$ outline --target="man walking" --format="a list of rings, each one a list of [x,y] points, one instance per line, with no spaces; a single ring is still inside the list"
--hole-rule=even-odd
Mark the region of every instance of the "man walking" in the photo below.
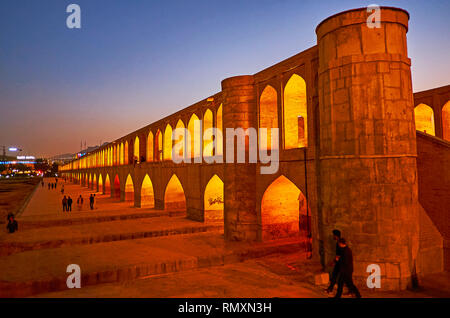
[[[83,200],[82,196],[80,195],[77,200],[78,211],[81,211],[82,210]]]
[[[13,233],[17,231],[18,229],[18,224],[16,220],[14,218],[14,214],[10,213],[7,218],[8,218],[8,222],[7,227],[8,233]]]
[[[340,259],[338,285],[337,292],[334,298],[340,298],[343,290],[344,284],[348,287],[350,293],[351,293],[357,298],[361,298],[359,291],[354,284],[352,279],[353,269],[353,258],[351,249],[348,247],[344,238],[340,238],[338,242],[340,248],[342,249],[342,253]]]
[[[340,247],[338,242],[341,237],[341,232],[336,229],[332,231],[334,240],[336,240],[336,255],[334,260],[333,261],[334,266],[331,274],[329,287],[326,289],[327,293],[331,293],[332,292],[337,281],[338,276],[339,272],[340,258],[342,254],[342,250]]]
[[[67,199],[65,195],[63,199],[62,198],[63,212],[67,211]]]
[[[93,210],[94,208],[94,198],[93,194],[91,194],[89,199],[90,203],[90,209]]]
[[[73,201],[71,197],[69,195],[67,202],[67,211],[72,211],[72,209],[71,209]]]

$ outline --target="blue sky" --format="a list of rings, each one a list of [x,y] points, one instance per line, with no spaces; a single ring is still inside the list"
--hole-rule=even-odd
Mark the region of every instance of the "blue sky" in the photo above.
[[[374,2],[356,1],[246,0],[210,1],[202,0],[166,1],[120,0],[1,0],[0,6],[0,145],[19,145],[29,155],[52,155],[79,150],[81,140],[86,140],[88,145],[95,145],[102,141],[110,141],[159,119],[219,91],[221,80],[230,76],[254,73],[316,44],[315,27],[325,18],[340,11],[369,5]],[[447,15],[450,10],[450,1],[409,1],[379,1],[375,4],[400,7],[409,11],[411,17],[408,35],[409,54],[413,63],[413,89],[418,91],[449,84],[450,65],[448,58],[450,47]],[[78,30],[66,28],[66,6],[76,2],[81,8],[82,28]]]

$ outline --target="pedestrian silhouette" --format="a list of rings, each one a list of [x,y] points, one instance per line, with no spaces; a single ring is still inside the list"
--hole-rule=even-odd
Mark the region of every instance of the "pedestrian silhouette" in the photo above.
[[[66,211],[67,211],[67,199],[65,195],[63,199],[62,198],[63,212]]]
[[[344,238],[340,238],[338,242],[339,246],[342,250],[342,253],[340,259],[339,272],[337,294],[336,292],[335,298],[340,298],[343,290],[344,284],[348,287],[350,293],[351,293],[357,298],[361,298],[360,292],[354,284],[352,279],[353,269],[353,258],[351,249],[348,247]]]
[[[84,201],[81,195],[80,195],[77,200],[77,202],[78,210],[81,211],[82,209],[83,201]]]
[[[14,216],[11,212],[7,217],[8,221],[7,227],[8,233],[13,233],[17,231],[18,229],[18,224],[16,220],[15,221]]]
[[[72,211],[72,205],[73,201],[71,197],[69,195],[67,202],[67,211]]]

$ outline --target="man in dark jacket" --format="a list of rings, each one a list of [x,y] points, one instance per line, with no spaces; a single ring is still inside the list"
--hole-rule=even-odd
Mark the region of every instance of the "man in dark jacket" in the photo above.
[[[354,284],[352,279],[353,269],[353,258],[351,249],[348,247],[344,238],[340,238],[338,242],[339,246],[342,250],[342,252],[339,263],[340,263],[339,268],[338,288],[336,293],[335,298],[340,298],[343,290],[344,284],[348,287],[350,293],[354,294],[358,298],[362,298],[357,288]]]
[[[9,215],[8,213],[8,220],[7,229],[9,233],[13,233],[17,231],[18,229],[18,224],[16,220],[15,221],[14,216],[11,212]]]
[[[69,195],[67,202],[67,211],[72,211],[72,205],[73,201],[71,197]]]
[[[334,240],[336,240],[336,255],[334,261],[333,259],[334,266],[330,279],[330,284],[328,288],[326,289],[327,293],[331,293],[333,290],[335,284],[336,284],[339,272],[339,265],[340,265],[339,261],[342,254],[342,250],[339,246],[338,242],[341,236],[341,232],[336,229],[332,231]]]

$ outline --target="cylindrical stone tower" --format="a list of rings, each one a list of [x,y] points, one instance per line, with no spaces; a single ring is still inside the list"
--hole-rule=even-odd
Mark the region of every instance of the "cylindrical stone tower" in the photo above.
[[[224,192],[224,204],[225,240],[238,240],[253,241],[258,239],[259,228],[256,211],[256,163],[249,163],[248,156],[249,145],[246,142],[246,163],[237,163],[236,159],[237,149],[236,148],[236,139],[234,145],[234,163],[225,163]],[[229,78],[222,81],[223,106],[223,111],[224,161],[230,149],[227,145],[231,135],[227,135],[226,128],[257,128],[256,96],[253,76],[238,76]]]
[[[316,29],[319,51],[320,175],[320,192],[323,226],[325,261],[329,261],[335,252],[335,243],[331,238],[331,230],[340,229],[353,251],[354,261],[354,276],[358,286],[364,288],[370,273],[366,272],[368,265],[373,264],[379,265],[381,270],[381,290],[399,290],[408,287],[414,274],[416,256],[418,248],[418,214],[416,152],[416,139],[410,66],[410,60],[407,56],[406,36],[409,16],[405,10],[381,6],[379,29],[366,23],[372,13],[363,8],[344,12],[325,19]]]

